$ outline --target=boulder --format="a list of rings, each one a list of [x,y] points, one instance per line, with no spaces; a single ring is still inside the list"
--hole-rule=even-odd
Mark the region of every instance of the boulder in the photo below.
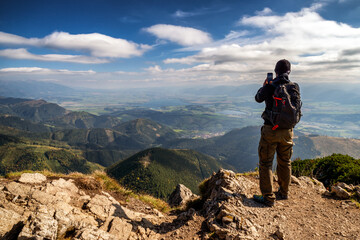
[[[20,233],[18,239],[22,240],[29,239],[40,240],[47,239],[52,240],[56,240],[57,238],[58,223],[51,215],[44,213],[41,212],[36,214],[32,214],[30,218],[26,223],[24,227]]]
[[[356,186],[355,188],[354,186],[354,191],[359,198],[360,198],[360,186]]]
[[[79,230],[74,239],[77,240],[111,240],[126,239],[124,238],[116,237],[102,230],[98,229],[95,227],[93,228],[86,228]]]
[[[347,184],[343,182],[339,182],[335,185],[338,186],[344,189],[349,192],[353,191],[354,189],[354,187]]]
[[[44,205],[47,205],[55,203],[55,202],[59,200],[54,196],[43,191],[39,190],[35,190],[32,194],[32,199],[35,200],[40,203]]]
[[[291,183],[297,185],[301,186],[301,183],[298,178],[292,175],[291,178]]]
[[[297,179],[300,181],[300,186],[305,187],[307,186],[308,187],[314,188],[316,190],[321,194],[326,192],[326,188],[324,187],[323,183],[314,178],[311,178],[306,176],[302,176]]]
[[[109,233],[115,236],[120,236],[124,239],[128,239],[131,233],[133,226],[125,220],[117,217],[115,217],[110,223],[108,229],[109,227]]]
[[[11,230],[14,230],[13,227],[20,223],[21,225],[22,218],[20,215],[15,212],[11,210],[5,209],[1,207],[0,208],[0,239],[8,239],[4,237],[7,236],[5,237],[9,237]]]
[[[298,178],[298,179],[300,182],[301,183],[300,186],[304,186],[304,187],[306,186],[314,188],[312,187],[314,187],[314,183],[310,177],[305,176],[301,176],[299,177]]]
[[[331,193],[335,194],[338,197],[342,199],[349,199],[351,195],[350,194],[350,193],[346,191],[346,190],[339,186],[334,185],[334,186],[331,187]]]
[[[54,209],[56,209],[54,214],[54,218],[58,221],[58,236],[62,237],[65,236],[66,232],[67,232],[74,227],[75,227],[73,215],[72,216],[73,207],[65,202],[57,202],[55,206],[54,204]]]
[[[171,206],[184,206],[190,201],[200,197],[194,194],[193,194],[191,190],[185,186],[181,184],[178,184],[176,188],[171,194],[168,202],[170,205]]]
[[[75,184],[74,184],[72,179],[68,180],[67,181],[62,178],[57,179],[59,180],[55,180],[50,183],[55,187],[57,187],[69,191],[67,192],[76,193],[79,191]]]
[[[326,189],[322,182],[321,182],[318,180],[314,178],[311,178],[314,184],[314,188],[318,191],[318,193],[322,194],[326,192]]]
[[[42,175],[44,174],[36,173],[23,173],[20,178],[19,181],[19,182],[31,184],[39,184],[47,180],[46,176]]]
[[[87,205],[87,208],[100,219],[103,221],[107,220],[105,219],[107,218],[115,213],[116,209],[116,207],[110,199],[107,196],[98,194],[94,196]]]
[[[15,182],[10,182],[5,186],[4,190],[7,190],[10,194],[14,195],[11,197],[19,196],[23,198],[25,198],[30,194],[31,190],[31,186],[23,184],[22,184]]]

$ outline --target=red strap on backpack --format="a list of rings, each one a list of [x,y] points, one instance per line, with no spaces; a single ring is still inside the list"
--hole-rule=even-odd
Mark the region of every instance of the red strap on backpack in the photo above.
[[[275,97],[273,94],[273,98],[275,99],[276,106],[278,106],[277,100],[282,101],[284,105],[283,99],[281,98]]]
[[[272,129],[272,130],[276,130],[279,126],[280,125],[275,125]]]

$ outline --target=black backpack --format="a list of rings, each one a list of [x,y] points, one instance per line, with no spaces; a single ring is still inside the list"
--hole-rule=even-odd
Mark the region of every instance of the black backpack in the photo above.
[[[300,100],[299,103],[293,102],[292,101],[291,95],[295,94],[299,94],[298,92],[294,93],[295,84],[291,82],[287,83],[282,83],[278,85],[275,85],[275,88],[273,96],[273,105],[271,110],[267,110],[267,114],[268,120],[272,123],[273,127],[272,129],[275,130],[278,128],[283,129],[289,129],[294,127],[299,122],[302,115],[301,112],[301,106],[302,104]]]

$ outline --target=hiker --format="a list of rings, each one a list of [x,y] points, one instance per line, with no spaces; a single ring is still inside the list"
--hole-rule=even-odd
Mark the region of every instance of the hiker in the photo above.
[[[289,80],[289,75],[291,71],[291,65],[288,60],[284,59],[277,62],[275,68],[276,78],[272,79],[271,75],[265,81],[263,85],[256,94],[255,99],[258,103],[265,101],[266,105],[265,110],[262,115],[265,124],[261,127],[261,136],[258,149],[259,161],[260,188],[262,195],[254,195],[254,200],[265,205],[270,207],[274,206],[275,200],[281,200],[288,199],[288,195],[291,176],[291,158],[293,150],[293,129],[296,123],[300,120],[301,114],[301,110],[300,90],[298,84],[294,83]],[[275,151],[277,155],[277,171],[279,187],[278,191],[274,195],[273,187],[272,165]]]

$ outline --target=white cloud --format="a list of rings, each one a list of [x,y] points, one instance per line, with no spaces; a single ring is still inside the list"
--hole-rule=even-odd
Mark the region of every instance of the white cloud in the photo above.
[[[190,69],[199,69],[217,73],[221,71],[236,72],[242,75],[260,78],[268,71],[272,70],[277,60],[284,58],[289,59],[293,64],[293,74],[301,78],[310,80],[315,78],[326,81],[360,81],[360,28],[355,28],[343,23],[324,19],[315,11],[316,7],[302,9],[298,12],[290,12],[284,15],[265,15],[261,12],[256,15],[241,18],[238,22],[240,27],[260,29],[261,33],[256,35],[237,34],[232,32],[224,39],[212,43],[211,47],[201,49],[197,54],[186,57],[166,59],[163,63],[198,64]],[[346,70],[346,74],[338,69]]]
[[[272,13],[272,10],[269,8],[267,7],[265,8],[261,11],[256,11],[255,13],[258,15],[262,15],[263,16],[268,15]]]
[[[159,73],[163,72],[163,71],[160,66],[156,65],[155,66],[151,66],[151,67],[144,69],[147,71],[151,73]]]
[[[19,36],[2,32],[0,32],[0,44],[25,45],[60,49],[64,49],[89,52],[93,57],[116,58],[128,58],[136,56],[140,56],[147,50],[151,49],[151,46],[143,44],[138,44],[124,39],[116,38],[97,33],[85,34],[71,34],[64,32],[55,32],[43,38],[26,38]]]
[[[164,24],[159,24],[143,29],[159,38],[171,41],[183,46],[189,46],[205,44],[212,42],[212,39],[209,33],[204,32],[200,30],[188,27],[177,26]]]
[[[85,56],[77,55],[72,55],[52,54],[38,55],[30,53],[26,49],[22,48],[18,49],[8,49],[0,50],[0,56],[3,57],[14,59],[23,59],[32,60],[47,61],[68,62],[78,63],[89,64],[94,64],[105,63],[109,62],[109,60]]]
[[[186,57],[165,59],[163,63],[172,64],[185,64],[182,69],[177,69],[173,66],[165,67],[154,64],[140,72],[103,72],[62,70],[39,68],[14,68],[0,69],[0,77],[8,79],[53,79],[70,86],[84,86],[98,88],[107,88],[129,86],[167,85],[202,84],[236,84],[249,81],[261,83],[266,76],[266,72],[272,71],[277,60],[284,58],[288,59],[293,63],[291,78],[298,82],[313,81],[352,82],[360,85],[360,28],[353,27],[346,24],[325,19],[316,12],[318,8],[315,4],[311,7],[282,15],[276,14],[268,10],[259,12],[253,16],[242,17],[238,22],[237,28],[230,32],[222,39],[215,41],[211,39],[209,34],[195,29],[169,25],[156,25],[146,29],[163,41],[170,41],[175,42],[185,47],[177,51],[197,51]],[[85,33],[84,47],[71,42],[70,38],[81,42],[80,35],[61,34],[52,34],[42,39],[26,38],[14,35],[0,33],[0,43],[26,45],[91,52],[92,59],[102,59],[111,60],[111,53],[106,53],[107,45],[102,43],[106,38],[100,37],[100,43],[95,43],[95,34],[90,37]],[[14,49],[14,54],[35,57],[25,49]],[[186,36],[191,36],[192,30],[196,30],[194,35],[198,34],[205,37],[199,42]],[[146,51],[146,44],[144,48],[135,44],[137,51]],[[102,48],[105,48],[105,58],[100,53]],[[3,55],[9,49],[0,51]],[[110,46],[114,39],[110,38]],[[50,56],[46,54],[37,57]],[[119,56],[118,52],[113,54]]]
[[[134,56],[140,56],[147,50],[151,48],[149,45],[142,45],[138,44],[122,39],[118,38],[114,38],[101,34],[97,33],[87,34],[79,34],[73,35],[68,33],[62,32],[56,32],[47,36],[41,40],[42,45],[49,47],[64,49],[79,50],[89,51],[93,56],[99,57],[128,58]]]

